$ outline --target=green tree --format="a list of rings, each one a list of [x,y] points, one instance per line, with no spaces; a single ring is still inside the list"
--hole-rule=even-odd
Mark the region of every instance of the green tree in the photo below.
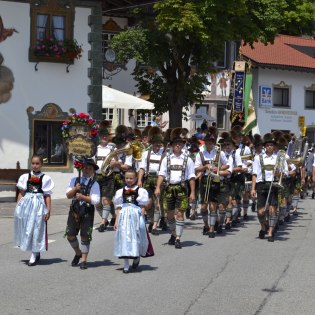
[[[214,70],[213,62],[219,58],[226,41],[243,41],[251,44],[258,40],[268,43],[273,41],[275,36],[281,31],[286,30],[299,33],[305,30],[310,31],[313,19],[313,10],[311,1],[305,0],[199,0],[192,1],[179,0],[166,0],[157,2],[154,6],[154,14],[148,15],[139,10],[134,11],[136,22],[135,26],[115,36],[112,40],[110,45],[116,52],[118,61],[126,61],[132,58],[136,59],[137,65],[133,73],[140,93],[150,95],[150,101],[155,102],[155,113],[163,113],[169,110],[170,128],[182,126],[182,119],[188,109],[193,103],[202,101],[204,86],[207,82],[207,75]],[[192,72],[193,67],[198,71]]]

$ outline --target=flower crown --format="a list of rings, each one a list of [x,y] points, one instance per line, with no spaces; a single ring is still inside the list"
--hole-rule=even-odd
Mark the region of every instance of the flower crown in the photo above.
[[[90,135],[93,140],[97,138],[98,132],[98,128],[100,127],[96,124],[96,120],[91,118],[90,115],[82,112],[80,113],[71,115],[63,122],[62,129],[62,134],[63,138],[68,138],[69,134],[70,126],[75,124],[86,125],[90,130]]]

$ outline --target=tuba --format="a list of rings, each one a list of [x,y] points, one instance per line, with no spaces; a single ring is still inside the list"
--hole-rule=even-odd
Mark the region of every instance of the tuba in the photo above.
[[[118,158],[116,157],[120,154],[132,155],[134,159],[138,161],[142,159],[142,154],[145,150],[145,148],[141,141],[135,140],[136,141],[129,142],[125,147],[120,149],[116,149],[115,151],[110,152],[103,162],[101,169],[102,175],[107,177],[108,176],[112,174],[113,170],[113,169],[110,164],[113,158]]]
[[[292,147],[289,157],[289,159],[287,159],[287,163],[289,164],[293,164],[297,166],[302,166],[304,163],[308,150],[309,145],[307,139],[307,137],[304,137],[300,136],[300,137],[296,139]]]

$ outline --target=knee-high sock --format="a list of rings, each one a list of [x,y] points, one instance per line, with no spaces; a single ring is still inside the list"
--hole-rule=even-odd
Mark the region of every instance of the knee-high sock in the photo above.
[[[218,217],[216,212],[210,212],[210,226],[214,226],[217,220],[217,216]]]
[[[292,205],[294,209],[296,209],[299,201],[299,197],[297,196],[293,196],[292,201]]]
[[[202,211],[201,213],[203,221],[206,226],[208,225],[208,219],[209,221],[208,216],[208,211]]]
[[[226,215],[226,211],[222,210],[220,211],[219,212],[219,222],[221,226],[224,222]]]
[[[81,251],[84,255],[85,254],[89,253],[90,245],[90,241],[82,241],[81,239]]]
[[[72,240],[68,240],[69,243],[73,249],[78,249],[79,247],[78,239],[76,237]]]
[[[155,209],[154,212],[154,222],[157,223],[159,221],[160,217],[160,211],[157,209]]]
[[[234,221],[237,217],[238,215],[238,213],[239,211],[237,206],[233,206],[232,211],[232,215]]]
[[[129,259],[124,259],[124,270],[128,270],[129,268]]]
[[[108,219],[111,209],[110,205],[105,205],[107,206],[103,206],[102,217],[103,219],[108,220]]]
[[[249,200],[243,200],[243,208],[245,212],[248,210],[249,204]]]
[[[232,216],[232,208],[226,208],[226,216],[227,218],[231,218]]]
[[[176,222],[174,217],[173,219],[168,220],[168,225],[172,235],[173,234],[174,234],[176,226]]]
[[[184,220],[176,220],[176,235],[177,237],[181,237],[182,236],[185,222]]]
[[[274,215],[270,215],[269,220],[269,226],[271,227],[275,227],[276,223],[277,223],[278,217]]]
[[[280,206],[280,212],[279,210],[280,213],[280,217],[279,215],[280,220],[284,220],[283,219],[285,216],[287,208],[287,206],[282,206],[281,208]]]

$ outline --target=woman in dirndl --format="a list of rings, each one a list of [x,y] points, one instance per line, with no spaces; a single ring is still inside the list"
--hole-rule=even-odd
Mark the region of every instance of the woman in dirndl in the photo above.
[[[17,203],[14,216],[14,222],[15,244],[23,251],[32,251],[28,266],[35,266],[40,259],[40,252],[47,250],[47,222],[50,218],[51,204],[51,196],[54,183],[49,176],[41,172],[41,168],[43,164],[43,157],[34,154],[31,161],[32,172],[21,175],[18,181],[17,185],[19,192]]]
[[[125,172],[125,178],[126,186],[116,192],[113,202],[118,213],[114,227],[115,231],[114,256],[124,259],[124,264],[123,273],[129,273],[129,259],[133,259],[132,269],[137,269],[140,261],[140,256],[145,256],[149,245],[144,218],[145,208],[149,200],[148,192],[143,188],[139,187],[135,184],[137,180],[137,173],[135,169],[130,169]]]

